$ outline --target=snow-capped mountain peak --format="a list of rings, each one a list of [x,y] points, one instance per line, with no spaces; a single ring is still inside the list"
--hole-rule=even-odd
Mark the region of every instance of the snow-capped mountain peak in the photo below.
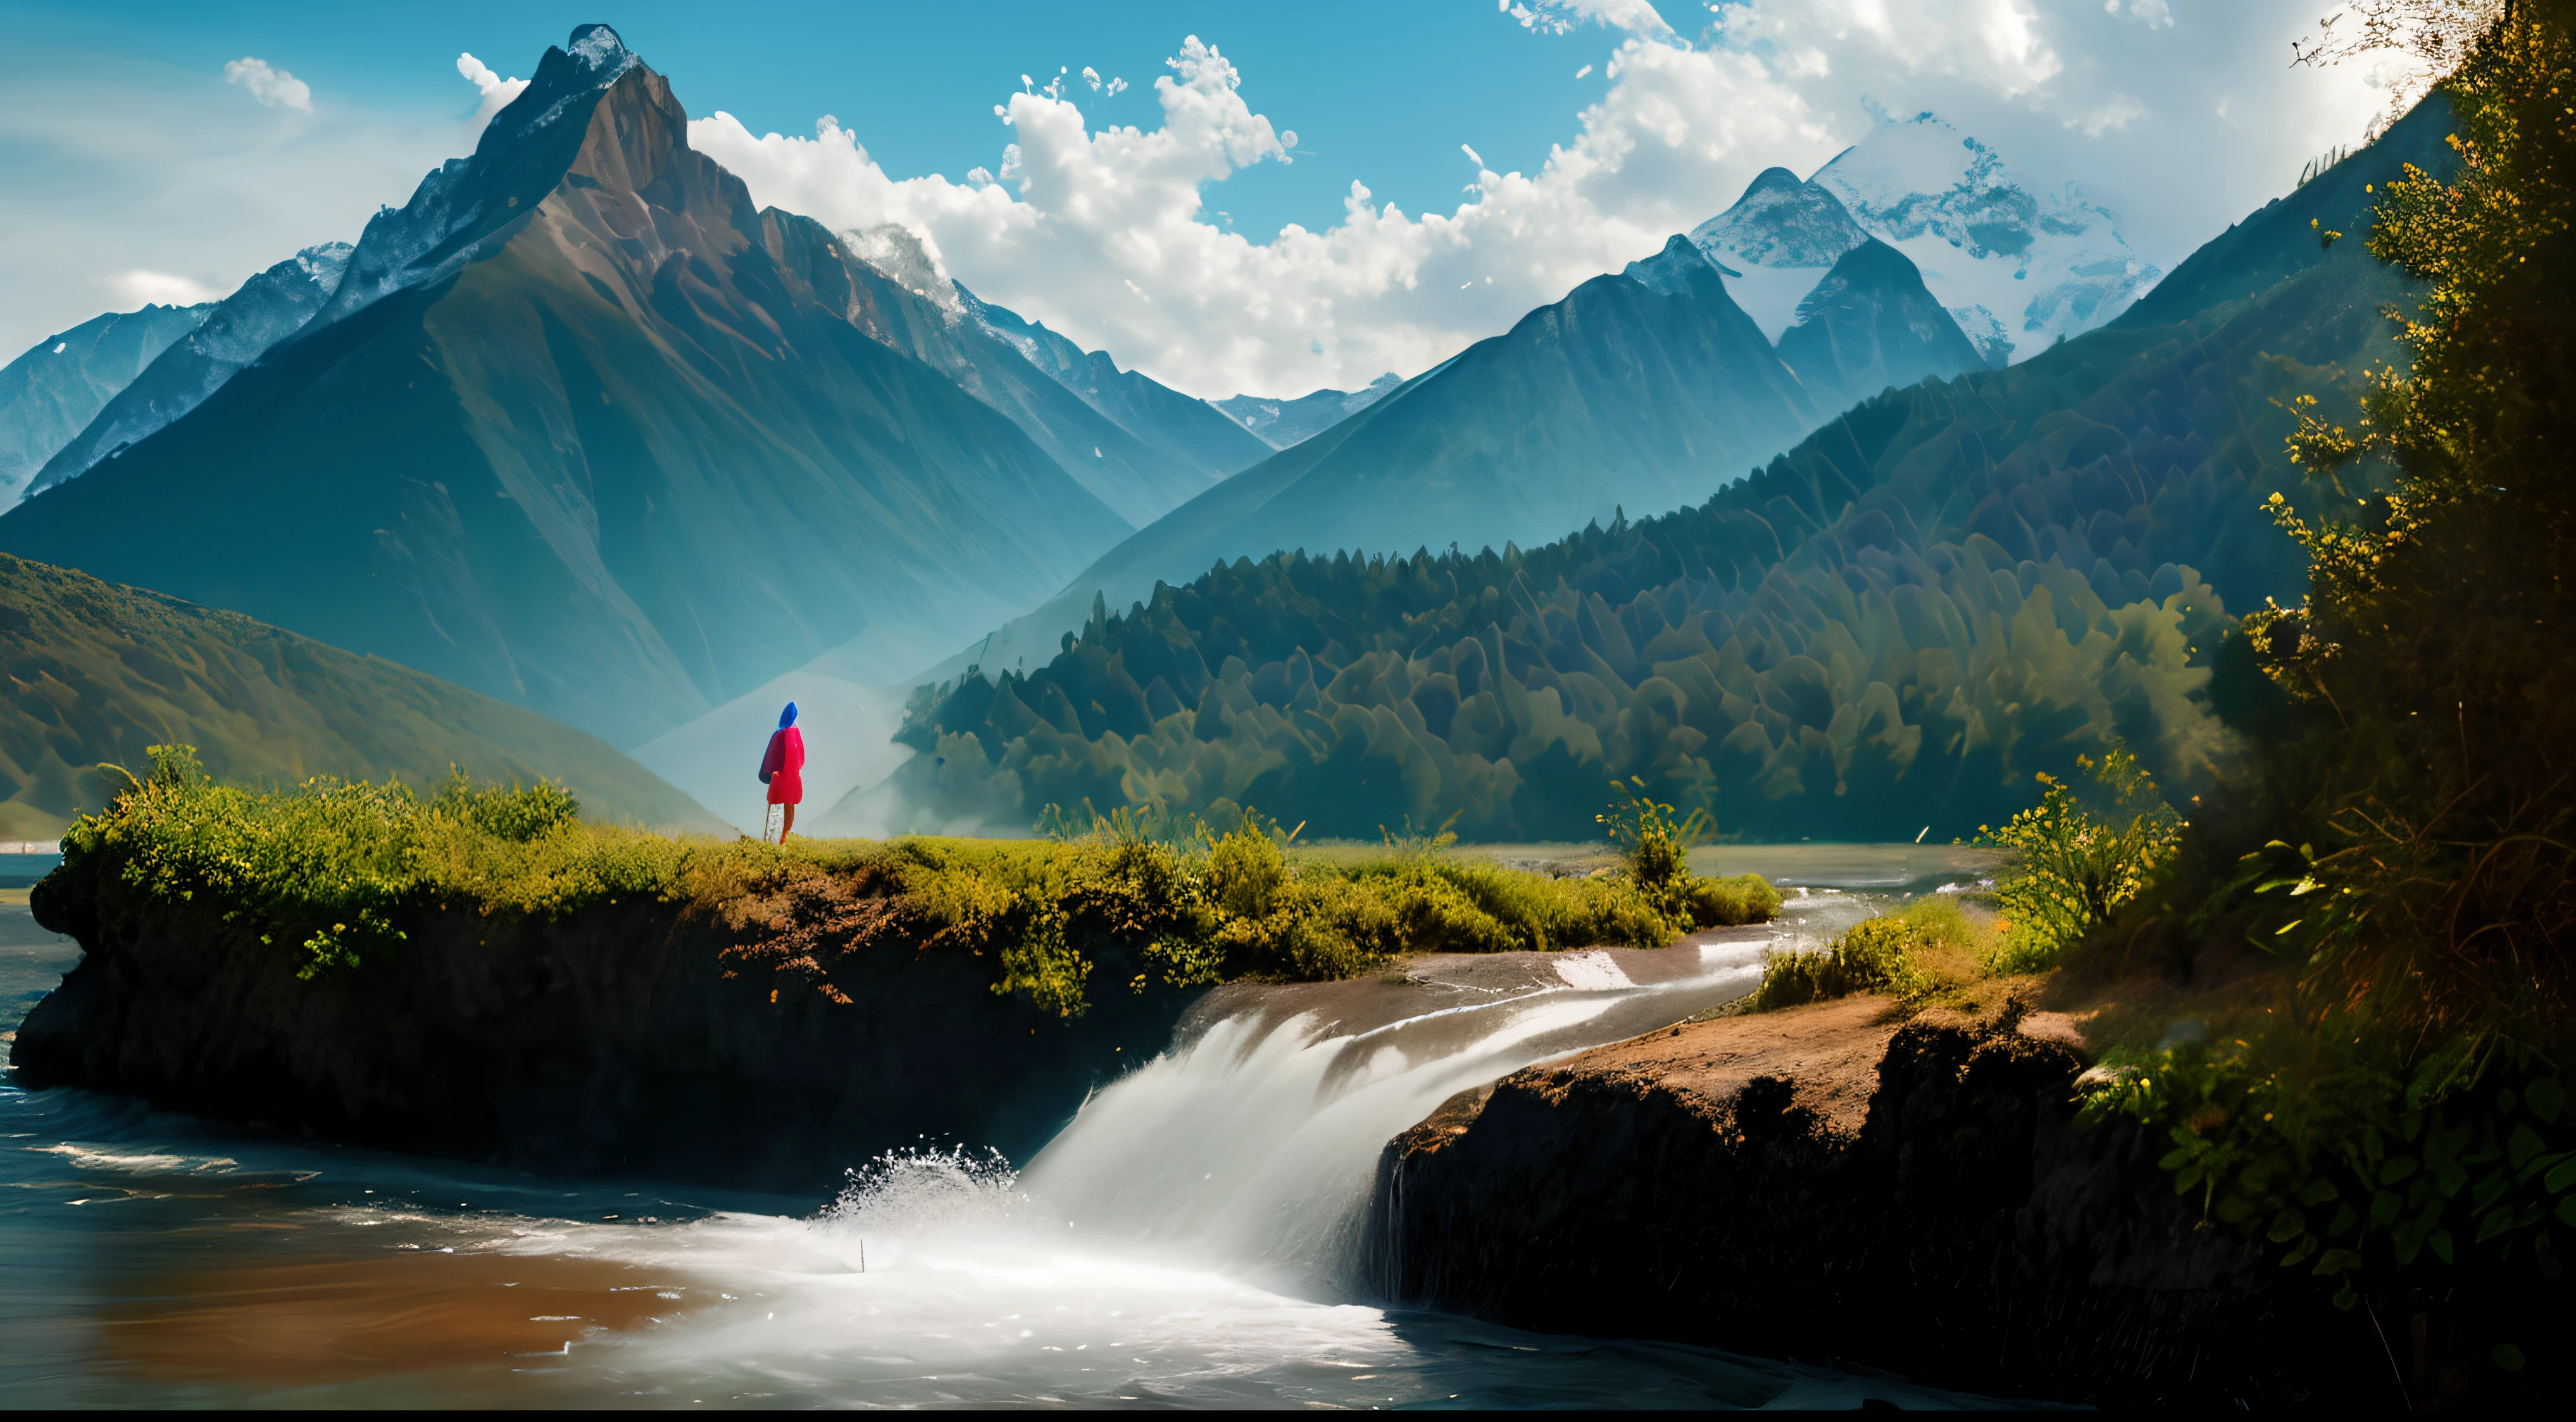
[[[1775,167],[1759,173],[1736,204],[1689,233],[1692,241],[1715,259],[1730,266],[1756,266],[1772,268],[1829,268],[1844,254],[1869,239],[1832,192],[1798,178],[1788,169]]]
[[[1767,339],[1777,342],[1797,318],[1799,304],[1843,255],[1870,239],[1832,192],[1777,166],[1759,173],[1734,205],[1687,234],[1692,242],[1723,275],[1728,293],[1754,320]]]
[[[899,224],[886,223],[863,229],[852,229],[841,234],[854,256],[916,296],[935,304],[954,321],[962,317],[966,310],[957,286],[913,232]]]
[[[1862,227],[1912,258],[1928,286],[1991,359],[2013,352],[2025,354],[2113,319],[2162,275],[2134,252],[2117,230],[2115,213],[2089,199],[2076,183],[2044,186],[2011,169],[1996,150],[1928,112],[1882,125],[1816,173],[1811,183],[1832,191]]]
[[[320,325],[335,321],[393,292],[431,285],[463,268],[528,216],[570,167],[584,139],[591,114],[603,96],[641,63],[609,25],[588,23],[573,30],[564,49],[548,49],[527,87],[487,123],[471,159],[452,159],[428,173],[402,209],[383,208],[369,221],[334,298],[321,314]],[[646,82],[659,85],[660,78],[647,69]]]

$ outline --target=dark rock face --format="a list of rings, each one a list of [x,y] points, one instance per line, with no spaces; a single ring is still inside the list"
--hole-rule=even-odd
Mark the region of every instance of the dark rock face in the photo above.
[[[786,1191],[830,1191],[845,1170],[891,1149],[951,1141],[1024,1159],[1063,1126],[1092,1087],[1164,1044],[1192,992],[1102,992],[1086,1016],[1069,1021],[990,991],[991,965],[967,953],[848,950],[853,929],[891,909],[879,885],[860,879],[814,880],[732,916],[647,902],[611,906],[550,923],[425,906],[402,923],[408,941],[386,962],[298,981],[290,955],[207,915],[142,920],[105,911],[80,882],[56,874],[33,895],[38,922],[81,941],[85,958],[27,1017],[11,1050],[22,1087],[78,1086],[141,1096],[167,1108],[385,1148],[497,1160],[544,1171],[621,1173]],[[1100,981],[1124,983],[1145,967],[1099,954]]]
[[[2296,1402],[2339,1396],[2391,1401],[2388,1365],[2367,1349],[2367,1324],[2326,1307],[2234,1231],[2203,1227],[2155,1164],[2161,1148],[2131,1128],[2077,1128],[2069,1098],[2078,1062],[2065,1048],[2014,1034],[1913,1025],[1894,1036],[1858,1137],[1834,1135],[1775,1077],[1756,1078],[1723,1107],[1637,1079],[1561,1068],[1537,1068],[1503,1081],[1470,1120],[1434,1118],[1386,1148],[1371,1213],[1369,1279],[1398,1304],[1468,1311],[1531,1329],[1670,1338],[1847,1365],[1876,1366],[1968,1389],[2113,1401]]]
[[[1843,255],[1798,307],[1797,324],[1783,334],[1777,350],[1825,408],[1845,408],[1891,387],[1949,378],[1978,368],[1984,361],[1953,318],[1931,295],[1914,264],[1893,247],[1871,239]]]

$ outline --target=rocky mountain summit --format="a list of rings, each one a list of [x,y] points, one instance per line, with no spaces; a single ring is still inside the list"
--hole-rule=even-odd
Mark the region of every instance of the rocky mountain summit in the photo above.
[[[2116,228],[2116,216],[2070,183],[2051,189],[2014,172],[1994,149],[1927,112],[1883,125],[1803,181],[1782,167],[1764,170],[1729,209],[1692,230],[1691,240],[1726,270],[1730,291],[1774,341],[1799,319],[1799,305],[1844,254],[1873,238],[1903,253],[1988,364],[1999,366],[2111,321],[2157,282],[2162,273],[2131,250]]]
[[[1997,151],[1928,112],[1881,126],[1816,173],[1812,181],[1834,193],[1864,229],[1906,254],[1990,362],[2026,357],[2052,343],[2108,323],[2163,275],[2134,252],[2116,229],[2116,215],[2088,198],[2077,183],[2045,186],[2011,169]]]

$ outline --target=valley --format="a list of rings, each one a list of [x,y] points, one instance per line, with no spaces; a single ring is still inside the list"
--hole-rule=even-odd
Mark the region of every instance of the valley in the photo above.
[[[862,15],[941,46],[850,45],[852,17],[578,25],[522,79],[465,51],[428,118],[392,61],[217,14],[168,23],[243,59],[166,72],[168,114],[203,105],[204,246],[48,199],[34,273],[92,242],[86,317],[40,286],[0,375],[0,943],[12,1293],[0,1380],[38,1406],[1996,1406],[2529,1407],[2565,1390],[2576,1129],[2563,1074],[2576,995],[2566,420],[2576,296],[2571,0],[2381,7],[2300,33],[2290,77],[2250,78],[2209,6],[2114,6],[2031,16],[2010,74],[1932,10],[1841,33],[1766,0],[1697,15],[1532,1],[1481,20],[1515,43],[1614,42],[1548,84],[1470,46],[1393,85],[1350,54],[1304,135],[1252,107],[1257,28],[1188,34],[1159,72],[1052,57],[1054,15]],[[1017,76],[968,143],[930,73],[980,45]],[[25,116],[0,168],[59,197],[71,151]],[[98,212],[134,208],[152,153],[96,147]],[[1567,140],[1527,125],[1578,93]]]

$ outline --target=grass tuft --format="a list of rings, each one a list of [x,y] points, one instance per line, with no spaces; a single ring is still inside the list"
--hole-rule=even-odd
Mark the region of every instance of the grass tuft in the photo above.
[[[1932,895],[1917,900],[1898,911],[1859,922],[1819,952],[1775,951],[1766,956],[1763,980],[1748,1000],[1747,1011],[1759,1012],[1866,992],[1883,993],[1903,999],[1922,998],[1983,979],[2018,972],[2011,934],[1999,923],[1978,921],[1954,896]]]

